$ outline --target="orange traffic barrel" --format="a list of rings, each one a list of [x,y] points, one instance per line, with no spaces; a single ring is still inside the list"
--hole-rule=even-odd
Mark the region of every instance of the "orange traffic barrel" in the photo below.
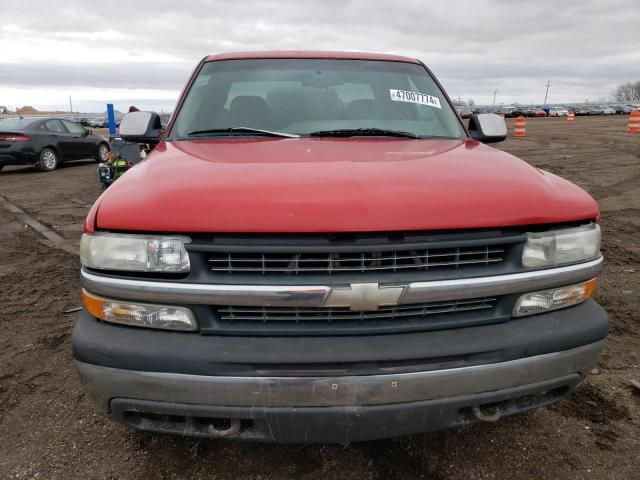
[[[640,110],[637,110],[633,111],[629,114],[628,127],[628,131],[631,133],[640,133]]]
[[[570,124],[571,123],[574,121],[575,113],[573,111],[569,111],[567,115],[567,120]]]
[[[524,117],[520,116],[516,118],[515,125],[514,136],[517,137],[525,137],[526,135],[526,121]]]

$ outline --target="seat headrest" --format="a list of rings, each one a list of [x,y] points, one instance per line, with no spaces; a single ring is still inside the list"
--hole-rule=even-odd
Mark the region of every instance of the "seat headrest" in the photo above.
[[[264,99],[259,96],[244,95],[235,97],[231,102],[229,106],[229,113],[234,126],[243,126],[263,129],[268,128],[269,118],[269,109]]]

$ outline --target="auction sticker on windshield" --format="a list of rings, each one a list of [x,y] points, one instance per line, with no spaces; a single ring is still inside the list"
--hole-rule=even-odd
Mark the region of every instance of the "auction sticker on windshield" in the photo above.
[[[396,101],[420,104],[422,105],[426,105],[438,108],[441,108],[440,102],[438,98],[430,95],[417,92],[408,91],[402,90],[390,89],[391,100]]]

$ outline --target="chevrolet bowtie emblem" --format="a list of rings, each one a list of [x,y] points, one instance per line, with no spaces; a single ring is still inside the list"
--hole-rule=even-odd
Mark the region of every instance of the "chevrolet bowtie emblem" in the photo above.
[[[378,283],[353,283],[349,287],[332,289],[323,306],[328,307],[348,307],[354,311],[364,311],[377,310],[382,306],[396,305],[405,288],[404,286],[387,286],[380,287]]]

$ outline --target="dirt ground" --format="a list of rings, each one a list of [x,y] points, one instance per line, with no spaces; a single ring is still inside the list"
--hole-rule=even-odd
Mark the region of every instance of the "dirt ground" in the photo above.
[[[630,379],[640,380],[640,136],[626,133],[626,117],[598,118],[578,117],[572,126],[563,119],[530,119],[526,139],[511,138],[498,146],[539,167],[549,170],[582,186],[599,201],[602,211],[604,267],[596,299],[609,311],[611,325],[610,337],[597,371],[567,399],[551,407],[488,424],[397,439],[348,445],[285,446],[183,438],[131,431],[94,414],[82,395],[71,361],[70,336],[77,313],[63,313],[79,305],[79,258],[51,246],[49,242],[0,206],[0,478],[23,479],[263,479],[584,479],[640,479],[640,393],[630,386]],[[94,162],[69,164],[52,173],[40,173],[30,168],[12,167],[0,172],[0,195],[77,245],[83,218],[100,191]]]

